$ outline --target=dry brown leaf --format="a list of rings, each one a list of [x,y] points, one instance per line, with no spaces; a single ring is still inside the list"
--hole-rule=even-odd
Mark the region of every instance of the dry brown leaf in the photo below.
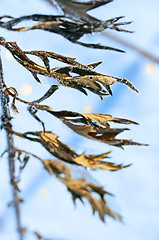
[[[57,177],[61,175],[61,174],[65,174],[65,179],[71,178],[71,171],[68,167],[57,161],[50,160],[47,160],[43,161],[44,166],[47,171],[51,174],[54,173]]]
[[[109,152],[103,154],[95,155],[87,155],[83,154],[79,155],[73,150],[65,144],[58,140],[58,137],[53,133],[49,131],[50,132],[27,132],[23,134],[16,132],[13,133],[17,135],[17,136],[25,138],[32,141],[38,142],[49,152],[54,156],[59,159],[68,163],[85,167],[88,167],[94,169],[101,169],[105,170],[114,171],[121,169],[128,166],[122,166],[122,164],[116,165],[116,164],[103,161],[99,161],[102,159],[107,157],[109,153]],[[51,171],[51,165],[50,167],[50,173]]]
[[[132,22],[122,22],[118,21],[123,17],[117,17],[104,21],[102,21],[87,14],[87,11],[95,8],[110,2],[111,0],[82,2],[73,1],[69,0],[56,0],[58,5],[63,11],[66,15],[53,16],[55,15],[35,14],[16,18],[9,16],[0,16],[0,27],[12,31],[20,31],[18,32],[40,29],[38,30],[43,30],[55,33],[61,35],[70,41],[77,44],[87,47],[99,49],[104,49],[117,51],[121,52],[125,52],[121,50],[116,48],[105,46],[99,44],[85,43],[78,41],[82,36],[86,34],[90,34],[94,32],[101,32],[107,29],[113,29],[117,31],[132,32],[121,28],[121,26],[130,24]],[[29,27],[16,27],[16,25],[24,21],[33,21],[38,23]],[[54,6],[53,2],[49,1]]]
[[[56,117],[60,119],[70,128],[75,132],[83,136],[88,138],[106,143],[115,146],[121,147],[125,145],[143,145],[147,146],[147,144],[143,144],[124,139],[116,139],[115,137],[120,133],[126,130],[130,130],[127,128],[111,128],[108,122],[113,122],[123,124],[134,124],[138,125],[138,123],[137,122],[126,119],[118,118],[110,116],[112,115],[94,113],[82,114],[74,112],[68,111],[54,111],[49,107],[45,105],[36,105],[37,109],[44,110],[48,112]]]
[[[117,165],[113,163],[109,162],[101,161],[100,160],[107,157],[109,155],[109,151],[108,153],[97,155],[88,155],[82,154],[75,158],[74,161],[79,164],[85,167],[93,169],[101,169],[111,171],[116,171],[123,168],[130,166],[130,165],[123,166],[122,164]]]
[[[139,92],[128,80],[101,74],[94,71],[93,70],[100,62],[95,63],[87,65],[84,65],[76,61],[75,58],[66,57],[55,53],[44,51],[22,51],[18,45],[14,42],[6,42],[4,38],[0,37],[0,44],[11,52],[14,58],[24,67],[31,72],[36,81],[40,82],[40,79],[38,78],[38,74],[46,76],[57,79],[58,82],[64,86],[74,88],[82,92],[87,95],[86,89],[96,94],[100,97],[107,95],[112,95],[112,90],[111,92],[110,86],[116,82],[120,82],[128,86],[133,90]],[[57,60],[69,64],[65,67],[52,68],[50,67],[49,58],[52,58]],[[40,58],[43,62],[45,67],[42,66],[33,61],[26,55],[30,55],[28,54],[34,55]],[[52,94],[51,91],[54,92],[58,88],[53,87],[48,94]],[[72,72],[78,75],[77,76],[73,76]]]
[[[139,123],[126,119],[125,119],[113,117],[112,116],[107,114],[91,113],[86,113],[82,115],[84,116],[84,117],[90,120],[92,120],[99,124],[100,125],[104,125],[102,126],[108,127],[108,123],[106,123],[110,121],[112,122],[124,124],[137,124]]]
[[[115,219],[122,221],[122,217],[116,213],[114,212],[108,207],[106,202],[104,198],[105,191],[103,189],[103,194],[102,198],[100,195],[100,199],[95,198],[92,194],[92,192],[94,192],[99,193],[95,191],[95,188],[92,189],[91,186],[94,184],[88,185],[90,184],[86,184],[85,180],[75,180],[71,179],[71,181],[67,181],[63,180],[63,182],[67,185],[68,189],[71,193],[73,198],[74,203],[76,199],[80,199],[82,203],[83,202],[83,198],[86,198],[90,204],[94,213],[97,211],[101,220],[104,222],[105,220],[105,216],[108,215]],[[100,189],[101,191],[101,188]]]
[[[105,220],[105,216],[108,215],[113,218],[121,221],[122,219],[120,215],[114,212],[113,211],[113,210],[109,208],[104,198],[105,194],[112,195],[111,193],[105,191],[103,186],[98,185],[91,183],[87,183],[85,179],[76,179],[72,177],[70,169],[66,166],[59,162],[50,160],[46,160],[42,162],[44,166],[47,171],[52,174],[52,173],[55,174],[58,179],[65,184],[70,192],[71,192],[74,203],[75,203],[76,199],[80,199],[83,204],[83,198],[87,199],[91,206],[94,214],[97,211],[101,220],[104,222]],[[99,199],[95,198],[92,193],[96,193],[99,197]],[[96,158],[99,159],[99,156]]]

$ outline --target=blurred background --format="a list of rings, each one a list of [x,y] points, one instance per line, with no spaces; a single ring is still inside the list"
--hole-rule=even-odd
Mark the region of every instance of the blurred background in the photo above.
[[[49,99],[43,103],[51,106],[55,110],[67,110],[81,112],[92,112],[110,114],[116,117],[131,119],[139,123],[139,126],[130,126],[131,130],[119,135],[120,138],[130,139],[143,143],[148,143],[149,147],[127,146],[124,150],[86,139],[76,134],[62,124],[59,120],[39,112],[39,116],[46,122],[46,129],[52,131],[59,136],[60,140],[72,147],[79,153],[96,154],[111,151],[111,161],[116,163],[133,164],[132,166],[117,172],[109,172],[100,170],[94,171],[89,170],[87,174],[83,169],[74,169],[74,175],[81,177],[86,176],[91,181],[105,186],[105,189],[116,196],[107,198],[109,206],[122,215],[124,223],[116,222],[107,216],[105,224],[100,221],[97,214],[92,215],[92,211],[87,202],[83,206],[78,200],[75,208],[65,186],[54,177],[49,175],[40,163],[32,157],[22,174],[19,186],[21,190],[20,196],[25,200],[21,207],[22,222],[30,231],[26,233],[25,240],[31,240],[36,238],[32,235],[32,231],[37,231],[47,238],[73,240],[85,239],[100,240],[110,239],[135,240],[159,240],[159,186],[158,174],[159,170],[159,147],[158,143],[159,125],[159,35],[158,16],[159,0],[133,0],[115,0],[109,4],[88,12],[93,16],[104,20],[120,16],[125,16],[125,21],[134,21],[126,28],[135,32],[132,34],[115,32],[109,29],[108,33],[113,34],[120,42],[113,40],[100,33],[82,38],[84,42],[100,43],[125,50],[126,54],[111,51],[91,49],[76,45],[56,34],[42,31],[10,32],[4,29],[0,29],[1,35],[8,41],[15,41],[23,50],[41,50],[52,51],[66,56],[75,57],[84,64],[103,60],[102,64],[97,67],[97,71],[104,74],[120,77],[126,77],[141,92],[137,94],[121,84],[112,85],[113,97],[107,97],[102,101],[95,95],[90,92],[87,96],[75,90],[62,87]],[[52,83],[57,81],[44,77],[40,77],[43,84],[38,84],[27,70],[20,66],[6,50],[1,49],[4,72],[4,78],[7,86],[14,87],[18,90],[20,97],[27,100],[37,99],[48,90]],[[18,240],[15,221],[14,209],[6,207],[12,198],[11,189],[9,184],[8,163],[5,155],[0,161],[0,240]],[[56,10],[43,0],[1,0],[0,15],[10,15],[16,17],[38,13],[45,14],[57,14]],[[16,103],[21,113],[13,118],[13,128],[20,132],[31,130],[35,131],[41,129],[41,125],[29,115],[24,105]],[[15,145],[22,149],[33,151],[42,158],[52,158],[49,154],[37,144],[28,141],[15,138]],[[145,57],[129,47],[120,43],[121,39],[133,45],[150,53],[150,57]],[[1,142],[0,147],[0,154],[5,150],[5,135],[1,130],[0,135]],[[157,60],[152,61],[155,55]]]

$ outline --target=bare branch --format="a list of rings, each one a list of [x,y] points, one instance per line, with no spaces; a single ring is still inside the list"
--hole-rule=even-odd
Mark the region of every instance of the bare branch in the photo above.
[[[9,167],[10,181],[11,187],[12,185],[13,197],[13,203],[15,210],[17,224],[17,228],[19,235],[19,240],[23,240],[23,229],[21,224],[20,213],[20,208],[19,203],[20,205],[20,200],[18,196],[18,189],[17,182],[15,178],[15,167],[14,154],[14,150],[13,133],[8,129],[12,129],[11,118],[8,104],[9,102],[9,97],[5,94],[3,94],[4,83],[3,78],[2,64],[1,57],[0,58],[0,96],[2,108],[2,116],[1,118],[2,126],[4,129],[6,133],[7,143],[8,161]]]
[[[133,50],[140,54],[142,56],[152,61],[157,63],[158,65],[159,63],[159,56],[154,55],[148,51],[143,49],[129,41],[124,39],[109,32],[105,32],[107,31],[103,32],[102,31],[101,35],[110,39],[114,41],[119,43],[120,44]]]

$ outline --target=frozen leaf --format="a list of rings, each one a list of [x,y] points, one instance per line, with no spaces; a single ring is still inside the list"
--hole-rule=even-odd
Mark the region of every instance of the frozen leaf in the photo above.
[[[109,0],[99,1],[81,2],[77,2],[69,0],[60,0],[56,2],[62,9],[65,14],[66,15],[58,16],[40,14],[36,14],[14,18],[10,16],[8,21],[3,21],[7,16],[0,16],[0,27],[10,30],[15,31],[20,31],[18,32],[25,31],[34,30],[38,29],[56,33],[57,34],[61,35],[65,38],[74,43],[79,44],[86,47],[101,49],[105,49],[123,52],[125,52],[121,50],[116,48],[105,46],[99,44],[85,43],[78,41],[82,36],[86,34],[90,34],[94,32],[101,32],[107,29],[113,29],[117,31],[132,32],[127,30],[120,28],[120,26],[129,24],[132,22],[118,22],[122,17],[118,17],[114,18],[104,21],[102,21],[87,14],[86,11],[93,9],[109,2]],[[15,27],[17,24],[26,20],[30,21],[34,21],[39,22],[31,27]],[[45,64],[48,68],[48,61],[46,57],[44,57]]]
[[[88,138],[106,143],[110,145],[121,147],[125,145],[146,145],[148,144],[143,144],[131,141],[132,140],[118,139],[114,138],[120,133],[126,130],[130,130],[127,128],[111,128],[108,122],[112,122],[126,124],[139,124],[135,122],[127,119],[115,118],[111,116],[112,115],[90,113],[86,114],[81,114],[73,112],[65,111],[61,111],[57,112],[50,109],[47,109],[45,105],[45,110],[52,114],[53,115],[59,118],[70,128],[75,132],[83,136]]]
[[[90,204],[94,213],[97,211],[101,220],[104,222],[105,220],[105,216],[107,215],[117,220],[122,220],[122,218],[119,214],[115,213],[112,209],[109,208],[104,198],[105,193],[106,193],[102,187],[87,183],[86,182],[83,178],[83,180],[70,179],[68,180],[63,179],[63,181],[72,195],[74,203],[78,198],[83,204],[83,198],[87,199],[87,200]],[[94,197],[93,194],[94,192],[98,194],[99,194],[100,198],[99,199]],[[100,188],[100,193],[99,191]]]
[[[12,102],[11,106],[11,110],[12,110],[14,115],[16,115],[20,113],[18,109],[15,104],[15,102]]]
[[[40,78],[39,80],[38,74],[46,76],[57,79],[58,83],[62,84],[64,86],[74,88],[82,92],[87,95],[86,89],[96,94],[100,97],[107,95],[112,95],[112,92],[110,86],[116,82],[120,82],[126,85],[138,93],[138,91],[128,80],[115,77],[98,73],[93,70],[96,66],[102,62],[93,63],[88,65],[84,65],[76,61],[75,58],[66,57],[52,52],[42,51],[22,51],[19,47],[15,42],[6,42],[1,36],[0,40],[0,44],[9,50],[17,61],[29,71],[31,72],[36,81],[40,83]],[[68,64],[66,67],[60,67],[50,68],[49,58],[55,59],[61,62]],[[34,55],[40,58],[44,63],[44,67],[38,64],[31,60],[28,56],[29,54]],[[52,94],[56,89],[54,87],[50,89],[49,94],[46,98]],[[75,72],[76,76],[73,75]]]
[[[123,124],[138,124],[138,123],[127,119],[123,119],[110,116],[112,115],[104,114],[90,113],[87,113],[83,114],[84,117],[90,120],[92,120],[99,124],[100,125],[102,125],[108,127],[108,123],[106,123],[110,121],[113,122]]]
[[[89,138],[93,140],[99,141],[111,145],[119,147],[123,147],[125,145],[145,145],[147,144],[143,144],[131,141],[132,140],[118,139],[114,138],[120,133],[126,130],[130,130],[127,128],[105,128],[101,127],[95,128],[90,125],[79,125],[75,123],[72,123],[68,121],[63,121],[67,126],[77,133],[85,137]]]
[[[109,154],[109,152],[107,153],[102,154],[98,155],[87,155],[83,154],[79,155],[75,151],[65,144],[58,140],[58,137],[53,133],[49,131],[45,132],[27,132],[23,134],[16,132],[14,132],[14,134],[20,137],[22,137],[32,141],[38,142],[50,153],[57,158],[63,161],[68,163],[85,167],[88,167],[94,169],[100,169],[112,171],[115,171],[128,166],[122,166],[122,164],[117,165],[113,163],[102,161],[101,160],[101,159],[106,158]],[[54,169],[51,170],[51,165],[49,168],[49,172],[50,172]],[[48,165],[51,162],[47,162]]]
[[[69,0],[55,0],[60,8],[62,9],[65,15],[71,18],[84,21],[89,23],[93,21],[95,22],[100,21],[88,15],[86,12],[93,9],[106,4],[110,2],[112,2],[112,0],[100,0],[85,2],[81,2]]]
[[[122,132],[130,129],[126,128],[111,128],[109,123],[107,122],[113,122],[123,124],[134,124],[138,125],[138,123],[137,122],[126,119],[118,118],[110,116],[112,115],[93,113],[89,113],[81,114],[76,112],[66,111],[53,111],[49,106],[45,105],[35,104],[34,106],[36,110],[35,109],[35,113],[36,113],[38,109],[46,111],[58,118],[67,126],[80,135],[93,140],[100,141],[107,144],[123,148],[124,145],[139,145],[147,146],[147,144],[138,143],[131,140],[121,139],[117,139],[116,136]],[[36,115],[32,114],[39,122],[41,122],[44,129],[45,131],[44,124]]]
[[[109,152],[106,153],[98,155],[88,155],[82,154],[75,158],[75,162],[85,167],[93,169],[101,169],[105,170],[114,171],[130,166],[131,165],[124,166],[121,164],[117,165],[113,163],[109,162],[101,161],[101,159],[106,158],[109,154]]]
[[[70,170],[68,167],[57,161],[45,160],[43,163],[46,170],[50,173],[51,173],[55,174],[58,179],[65,184],[70,192],[71,192],[74,203],[75,203],[76,199],[80,199],[83,204],[83,198],[87,199],[91,206],[94,214],[97,211],[102,221],[105,221],[105,216],[108,215],[115,219],[120,220],[122,220],[121,216],[111,210],[108,206],[105,199],[105,194],[112,195],[111,193],[105,191],[103,186],[98,185],[91,183],[87,183],[85,179],[79,179],[73,178]],[[96,193],[99,197],[99,199],[94,197],[92,193]],[[102,156],[97,155],[99,156],[96,159],[96,161],[102,157]]]
[[[43,165],[46,171],[48,171],[50,175],[51,174],[55,175],[57,179],[61,181],[64,185],[65,184],[68,190],[72,195],[73,200],[74,204],[76,200],[77,199],[81,200],[82,204],[84,199],[88,199],[87,200],[90,204],[94,213],[97,211],[101,220],[105,222],[105,216],[107,215],[113,218],[121,221],[122,219],[120,215],[116,213],[111,209],[108,206],[105,199],[105,195],[107,195],[114,196],[109,192],[105,191],[103,186],[96,184],[87,181],[86,178],[75,178],[72,176],[72,172],[68,165],[63,164],[61,161],[53,160],[44,160],[39,157],[36,155],[16,148],[14,153],[18,153],[18,159],[23,153],[25,154],[25,158],[29,158],[31,156],[39,160]],[[92,162],[97,163],[103,158],[107,157],[109,153],[104,153],[106,154],[96,155],[90,155],[86,156],[82,155],[76,160],[80,162],[82,159],[80,160],[81,156],[90,159]],[[21,137],[25,137],[27,134],[22,135],[23,134],[17,133],[15,131],[15,134],[20,136],[21,135]],[[95,192],[98,197],[96,198],[94,195]],[[54,137],[50,137],[50,139],[54,139]],[[31,135],[37,135],[35,133]],[[24,160],[24,165],[26,164]],[[113,163],[112,166],[113,168]]]
[[[43,161],[44,166],[47,171],[51,174],[55,174],[57,177],[61,175],[62,174],[64,174],[65,178],[71,178],[71,171],[68,167],[57,161],[50,160],[47,160]]]

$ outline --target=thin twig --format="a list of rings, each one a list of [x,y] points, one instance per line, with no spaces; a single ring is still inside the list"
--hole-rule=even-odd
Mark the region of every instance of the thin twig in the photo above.
[[[159,56],[156,56],[150,53],[150,52],[143,49],[142,49],[134,44],[130,42],[129,41],[119,37],[114,34],[104,31],[106,32],[102,32],[101,35],[117,42],[120,44],[122,44],[122,45],[127,47],[135,51],[146,58],[147,58],[152,61],[158,64],[159,64]]]
[[[24,153],[33,157],[41,161],[41,162],[45,161],[41,159],[41,158],[34,154],[30,152],[27,152],[27,151],[16,148],[15,147],[15,151],[20,153]]]
[[[17,184],[15,177],[15,171],[14,150],[13,133],[8,129],[12,129],[11,118],[9,107],[9,99],[8,95],[4,94],[3,93],[3,89],[5,85],[4,82],[3,78],[3,74],[1,57],[0,55],[0,95],[2,110],[2,116],[1,118],[2,126],[6,133],[7,143],[8,161],[9,165],[10,183],[12,187],[13,195],[13,201],[15,210],[17,226],[17,230],[19,234],[19,240],[23,240],[23,229],[21,224],[20,215],[20,203],[19,201]]]

